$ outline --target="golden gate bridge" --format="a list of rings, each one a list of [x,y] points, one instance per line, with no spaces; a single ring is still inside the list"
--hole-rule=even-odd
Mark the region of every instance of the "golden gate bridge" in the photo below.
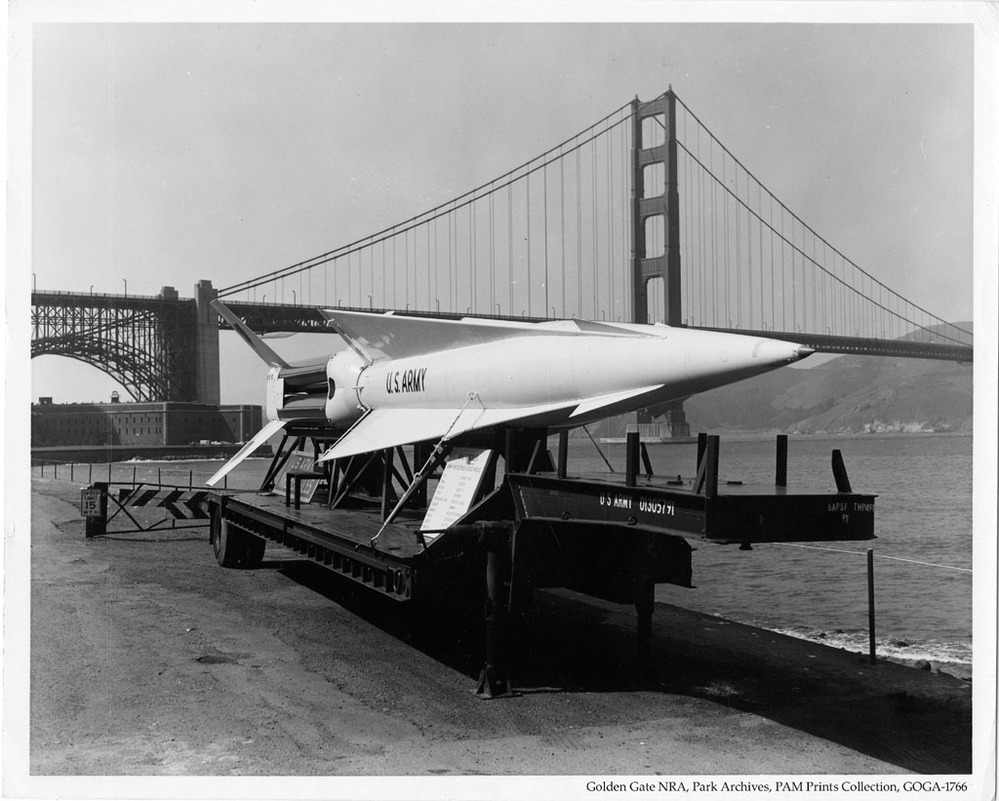
[[[332,307],[451,317],[468,315],[523,319],[569,318],[666,324],[764,335],[800,342],[822,352],[973,361],[973,331],[943,319],[879,281],[876,267],[862,267],[797,215],[719,140],[671,89],[651,101],[632,100],[538,156],[461,195],[351,243],[217,290],[254,331],[324,331],[317,307]],[[33,356],[51,352],[87,361],[117,377],[137,400],[198,400],[210,380],[184,381],[159,374],[182,368],[189,360],[171,358],[166,350],[206,340],[204,333],[185,339],[175,329],[204,314],[205,303],[188,313],[167,312],[162,298],[142,298],[33,292]],[[121,353],[107,347],[112,328]],[[227,326],[212,316],[211,326]]]

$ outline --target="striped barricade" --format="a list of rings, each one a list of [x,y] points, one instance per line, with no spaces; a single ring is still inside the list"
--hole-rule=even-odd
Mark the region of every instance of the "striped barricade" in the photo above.
[[[140,486],[132,490],[122,489],[118,503],[123,507],[160,507],[165,509],[175,518],[185,520],[209,520],[208,501],[209,491],[172,488],[152,488]]]

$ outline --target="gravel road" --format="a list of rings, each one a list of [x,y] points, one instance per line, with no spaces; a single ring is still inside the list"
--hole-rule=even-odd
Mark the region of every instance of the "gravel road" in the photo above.
[[[467,616],[440,614],[414,633],[388,601],[371,601],[337,578],[270,545],[260,571],[223,570],[213,560],[206,529],[121,533],[86,541],[77,505],[79,488],[61,480],[34,479],[32,496],[31,593],[30,770],[33,775],[453,776],[751,774],[872,774],[970,771],[970,684],[893,665],[870,668],[852,655],[659,604],[655,616],[653,672],[641,671],[633,660],[634,611],[561,591],[539,594],[535,614],[518,631],[514,678],[520,697],[485,702],[470,694],[480,670],[481,624]]]

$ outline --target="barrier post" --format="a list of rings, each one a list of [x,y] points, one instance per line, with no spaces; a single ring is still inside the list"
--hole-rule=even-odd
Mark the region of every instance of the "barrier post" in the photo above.
[[[96,536],[101,536],[106,533],[107,519],[107,512],[108,484],[104,482],[98,482],[81,490],[81,513],[85,518],[85,538],[89,539]]]

